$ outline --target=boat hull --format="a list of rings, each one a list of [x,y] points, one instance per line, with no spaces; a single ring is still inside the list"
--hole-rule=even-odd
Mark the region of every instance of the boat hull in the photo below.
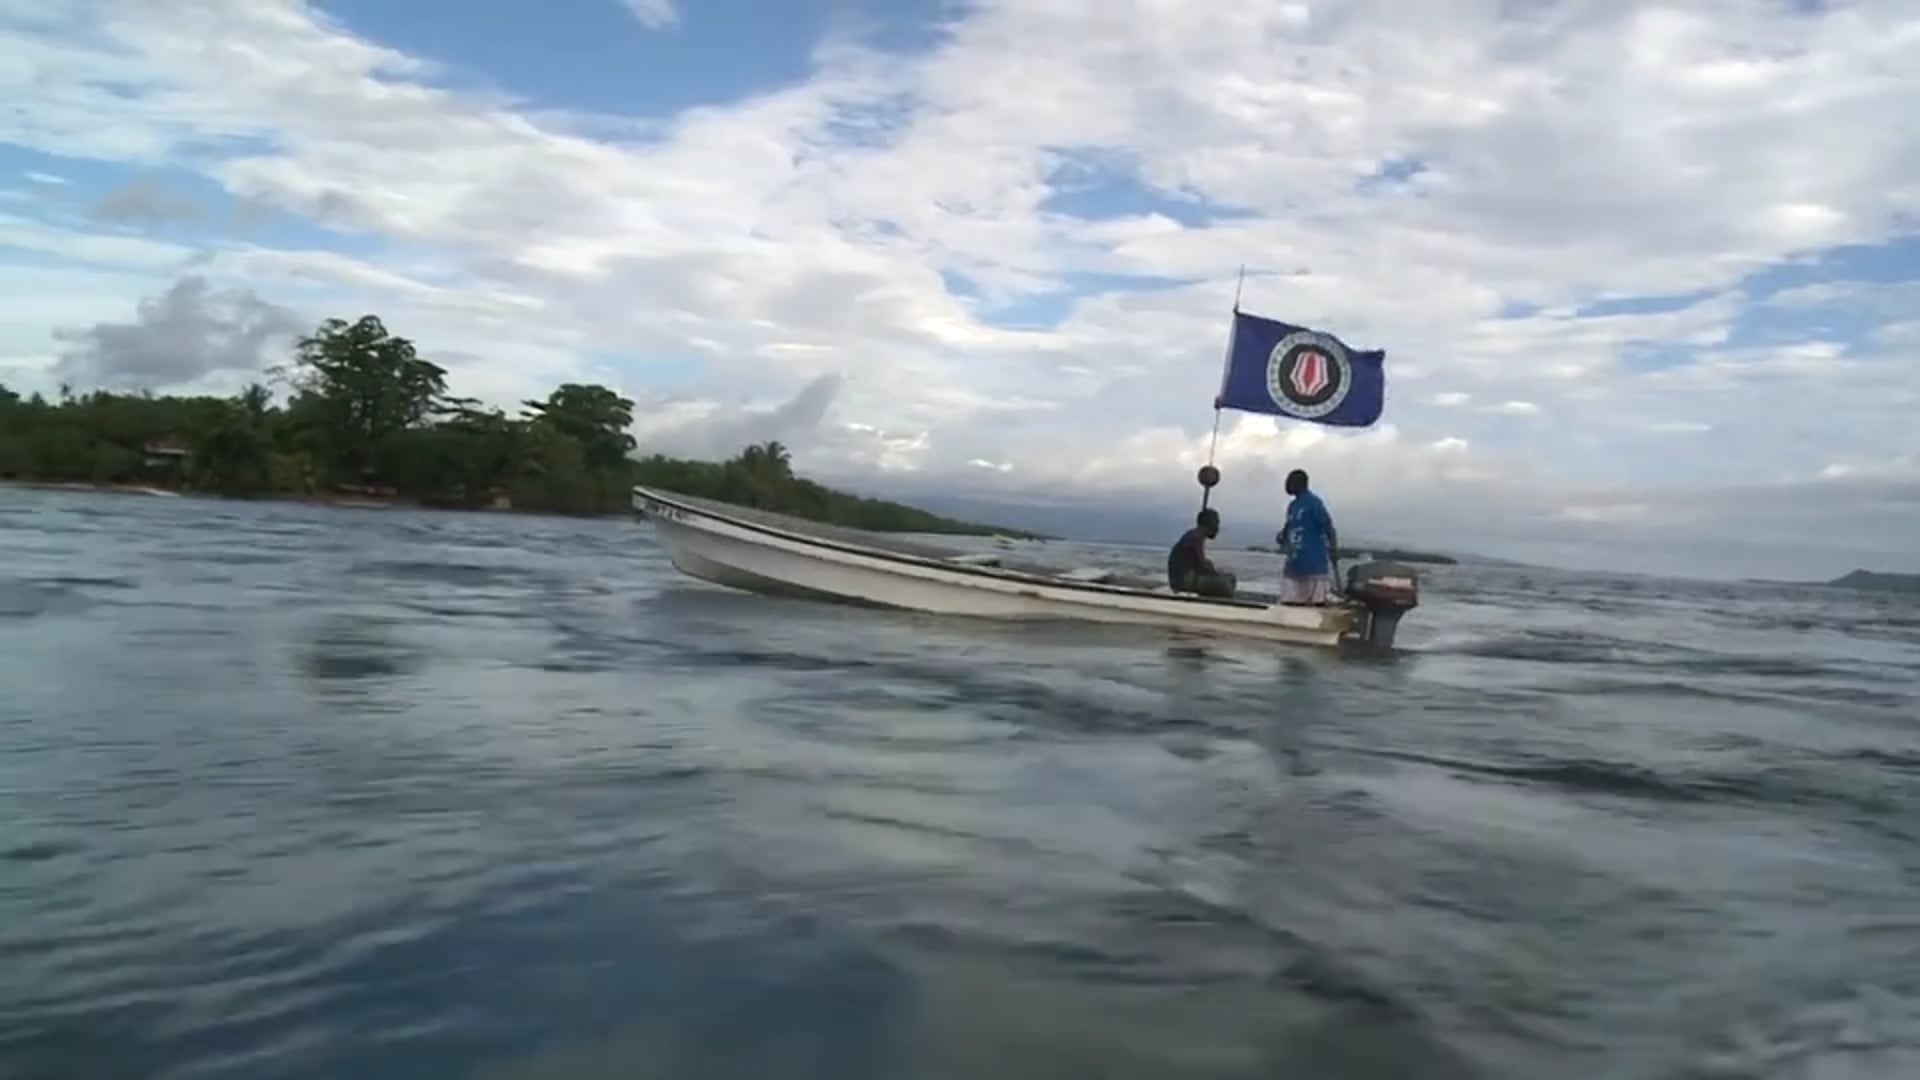
[[[1365,622],[1365,611],[1351,606],[1291,607],[1244,600],[1215,600],[1137,587],[1057,578],[1038,573],[944,562],[929,548],[854,537],[846,530],[823,530],[827,535],[812,535],[810,524],[637,487],[633,506],[648,521],[676,569],[687,576],[742,591],[944,615],[1015,621],[1078,621],[1151,627],[1330,647],[1354,636]]]

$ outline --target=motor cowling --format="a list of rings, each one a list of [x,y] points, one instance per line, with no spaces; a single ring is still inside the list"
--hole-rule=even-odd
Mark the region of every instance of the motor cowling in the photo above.
[[[1418,605],[1419,575],[1415,569],[1405,564],[1390,562],[1370,562],[1352,565],[1348,570],[1345,591],[1348,600],[1361,606],[1367,614],[1361,637],[1369,644],[1384,648],[1392,648],[1400,619]]]

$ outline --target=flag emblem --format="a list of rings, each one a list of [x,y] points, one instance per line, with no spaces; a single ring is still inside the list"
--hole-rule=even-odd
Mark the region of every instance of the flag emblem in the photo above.
[[[1332,336],[1308,330],[1301,330],[1284,336],[1272,347],[1267,364],[1267,387],[1274,404],[1283,414],[1303,419],[1315,419],[1336,411],[1345,400],[1353,381],[1351,364],[1344,346]]]

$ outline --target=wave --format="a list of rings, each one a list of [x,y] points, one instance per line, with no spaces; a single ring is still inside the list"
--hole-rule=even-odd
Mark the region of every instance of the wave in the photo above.
[[[1419,654],[1459,656],[1546,664],[1629,667],[1641,672],[1672,672],[1694,679],[1700,676],[1730,676],[1769,680],[1800,680],[1808,683],[1839,680],[1910,686],[1915,674],[1908,668],[1868,663],[1840,656],[1813,659],[1802,656],[1723,652],[1668,641],[1648,641],[1583,630],[1533,630],[1510,634],[1454,632],[1409,650]]]
[[[0,619],[29,619],[42,616],[80,613],[93,606],[94,600],[89,594],[92,588],[124,589],[138,587],[118,579],[69,577],[26,579],[0,579]]]
[[[1774,806],[1824,804],[1844,807],[1855,812],[1878,814],[1896,810],[1888,793],[1857,783],[1822,783],[1824,779],[1839,779],[1820,769],[1817,760],[1794,766],[1756,765],[1748,769],[1662,768],[1594,757],[1547,759],[1506,763],[1392,749],[1348,748],[1352,753],[1434,767],[1469,776],[1590,793],[1661,802],[1734,803]]]
[[[401,581],[472,587],[524,582],[528,574],[523,567],[491,566],[469,563],[402,559],[358,562],[352,566],[350,572]]]
[[[1844,760],[1866,764],[1902,772],[1920,773],[1920,752],[1905,752],[1874,749],[1862,749],[1845,753],[1839,756]]]

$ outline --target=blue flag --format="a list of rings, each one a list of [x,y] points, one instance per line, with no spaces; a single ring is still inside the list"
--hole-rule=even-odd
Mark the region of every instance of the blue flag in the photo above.
[[[1332,426],[1365,427],[1375,423],[1383,411],[1385,391],[1384,350],[1353,351],[1332,334],[1235,311],[1225,372],[1215,408],[1278,416]]]

